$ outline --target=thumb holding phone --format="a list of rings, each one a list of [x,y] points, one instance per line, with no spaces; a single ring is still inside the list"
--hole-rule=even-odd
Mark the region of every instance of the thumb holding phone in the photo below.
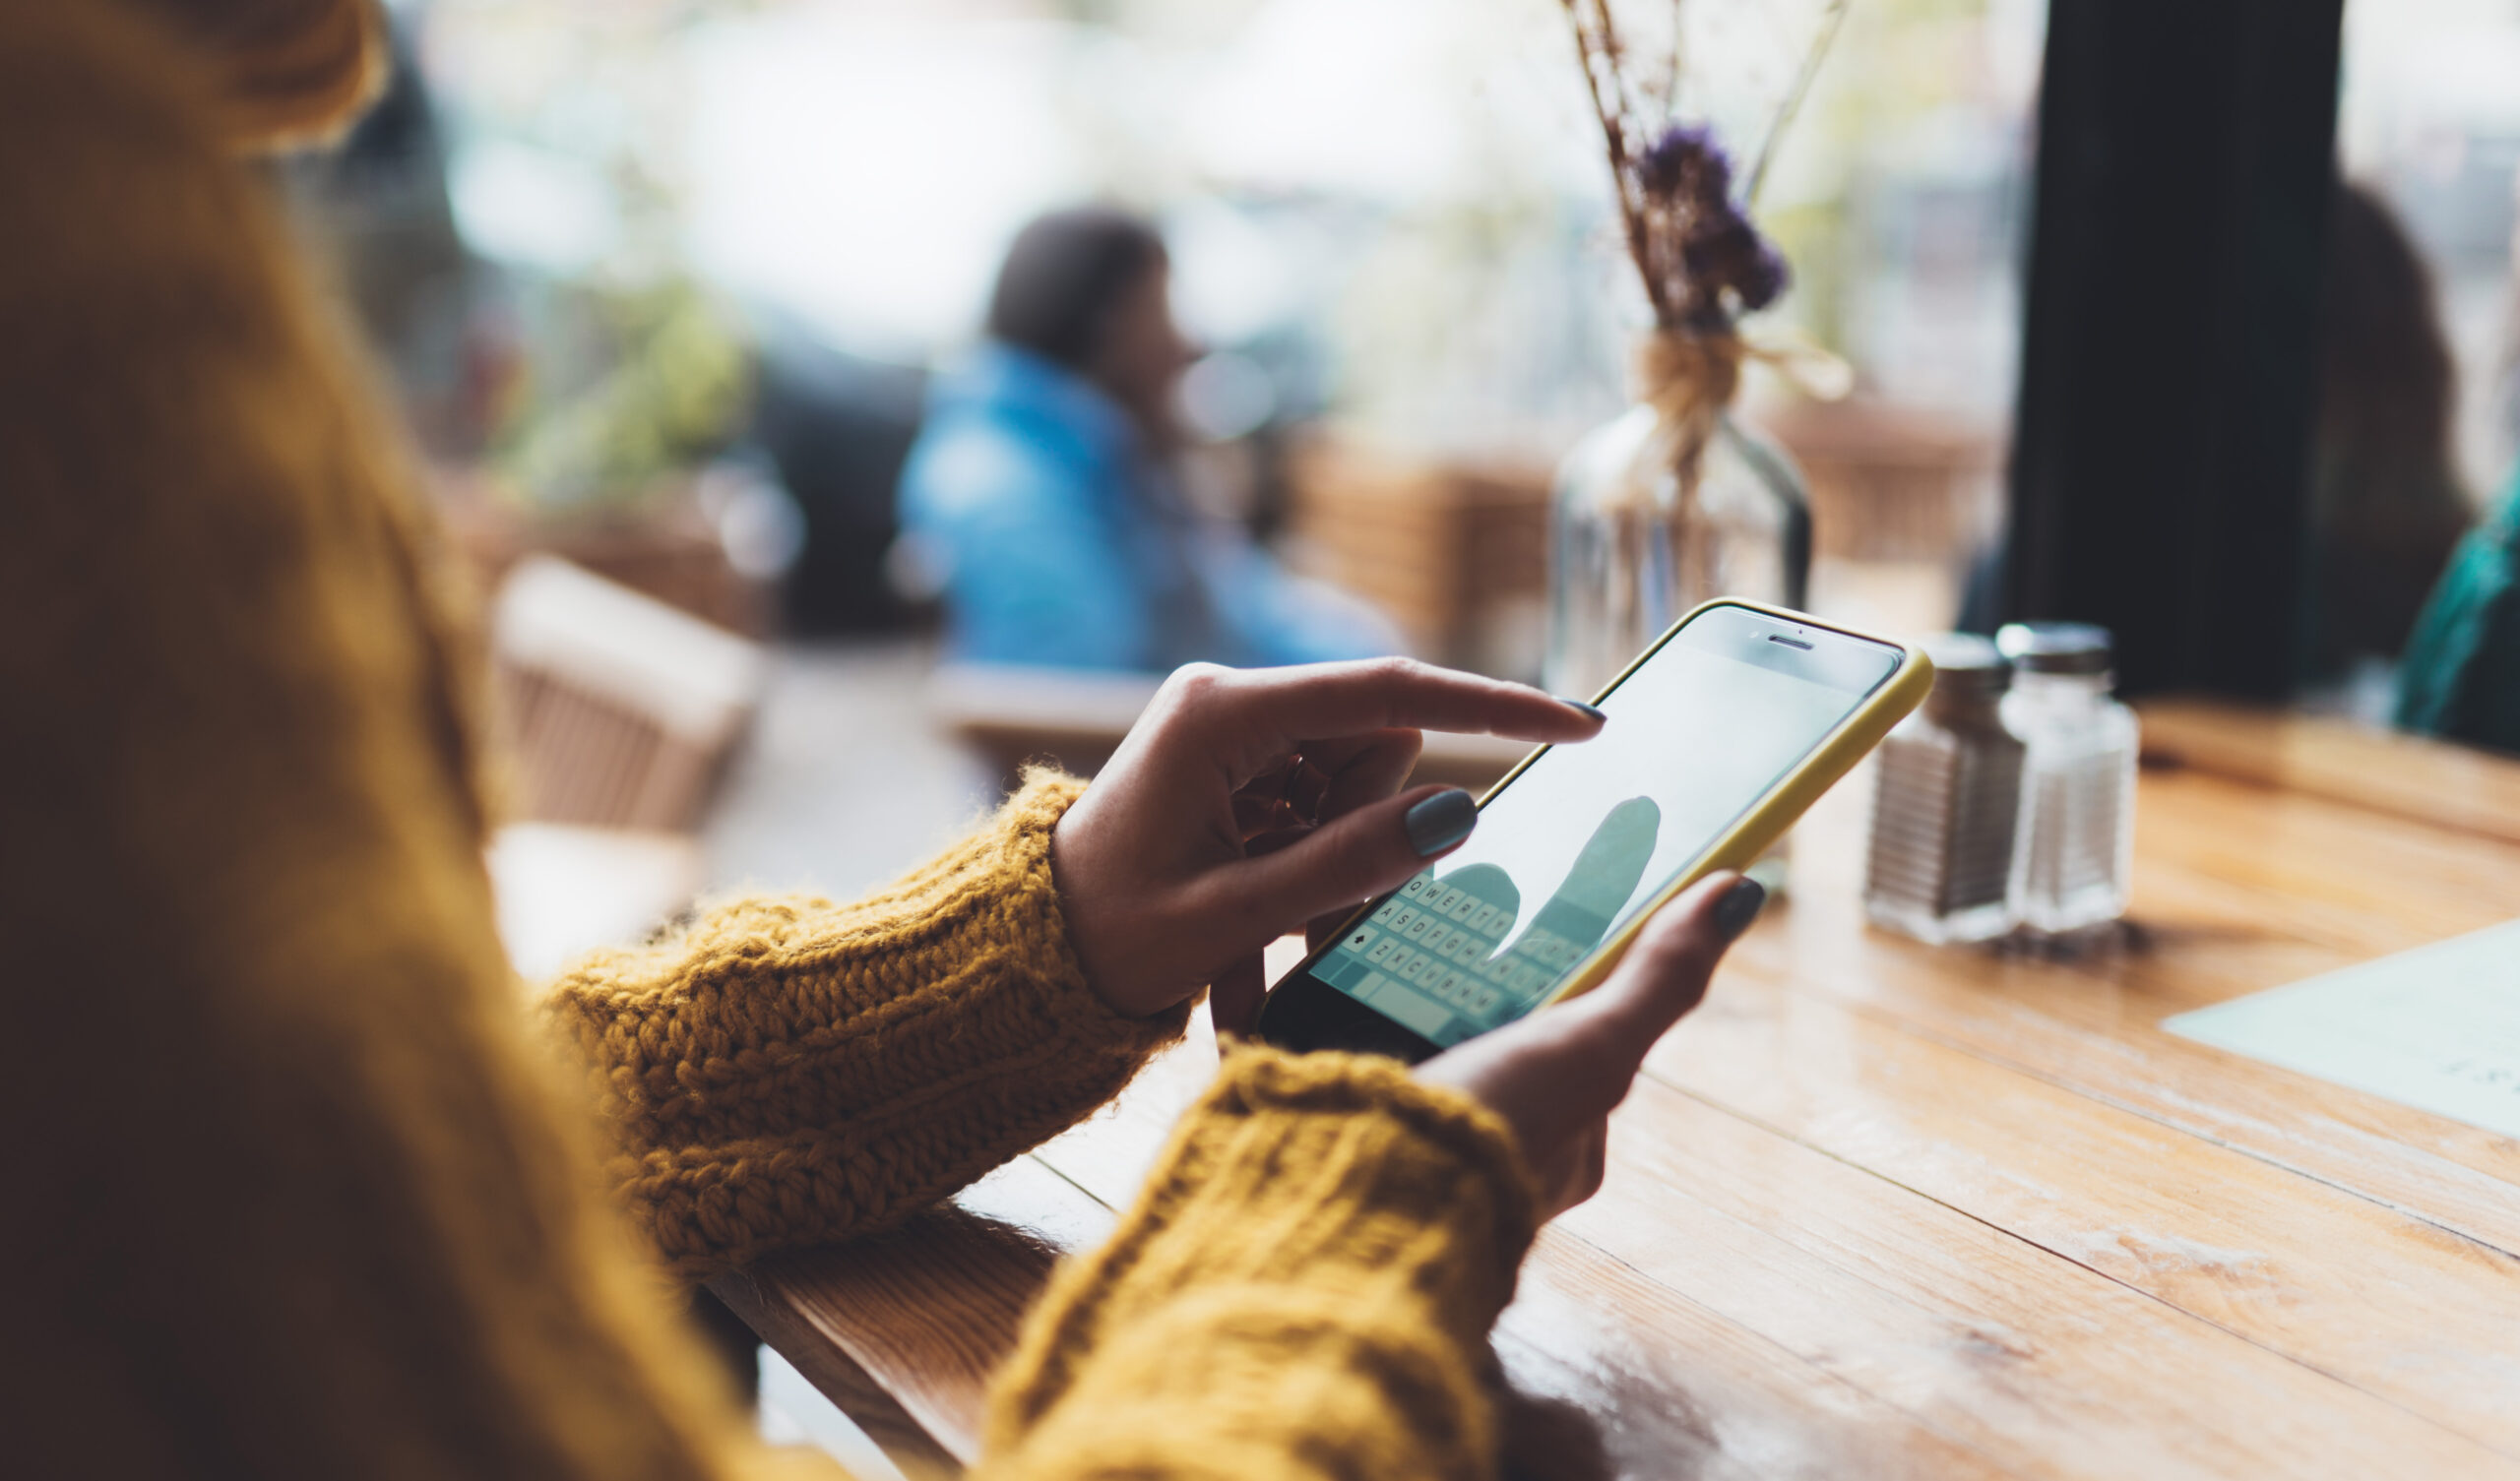
[[[1624,1100],[1644,1058],[1662,1034],[1697,1006],[1725,951],[1753,923],[1765,903],[1766,890],[1753,880],[1728,872],[1708,876],[1656,914],[1612,974],[1594,991],[1453,1047],[1417,1067],[1419,1080],[1456,1088],[1486,1105],[1510,1126],[1540,1188],[1544,1220],[1589,1200],[1603,1183],[1607,1114]]]

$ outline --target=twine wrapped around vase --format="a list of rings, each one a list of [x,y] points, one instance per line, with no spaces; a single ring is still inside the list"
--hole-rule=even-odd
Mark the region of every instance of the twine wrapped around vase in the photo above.
[[[1694,491],[1706,448],[1738,389],[1743,361],[1752,350],[1737,335],[1658,330],[1642,338],[1633,362],[1638,401],[1653,407],[1663,424],[1672,432],[1671,466],[1684,500]]]
[[[1706,448],[1738,392],[1745,363],[1754,360],[1770,366],[1809,398],[1829,402],[1844,398],[1852,389],[1853,371],[1846,361],[1796,331],[1773,329],[1755,339],[1742,334],[1658,329],[1640,339],[1632,367],[1638,401],[1653,407],[1662,422],[1672,430],[1672,468],[1684,498],[1695,486]]]

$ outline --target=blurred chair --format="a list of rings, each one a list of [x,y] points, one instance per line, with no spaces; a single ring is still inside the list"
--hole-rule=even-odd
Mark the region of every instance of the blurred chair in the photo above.
[[[736,465],[723,465],[665,477],[635,499],[579,510],[523,510],[486,476],[443,467],[431,474],[443,524],[483,589],[500,590],[519,564],[536,555],[548,557],[663,602],[716,628],[755,639],[773,630],[772,591],[762,580],[737,570],[710,504],[740,488],[742,474]]]
[[[2001,519],[2001,440],[1999,430],[1950,413],[1861,400],[1829,403],[1797,400],[1760,413],[1756,420],[1785,446],[1805,474],[1813,510],[1816,556],[1868,563],[1936,563],[1956,569],[1990,539]]]
[[[762,648],[633,589],[552,557],[529,554],[511,568],[494,605],[492,635],[497,728],[520,784],[516,813],[525,820],[685,833],[695,828],[725,759],[754,713],[767,671]]]
[[[1407,458],[1322,437],[1299,446],[1292,455],[1290,534],[1293,561],[1300,569],[1373,600],[1400,624],[1415,649],[1437,661],[1501,676],[1531,678],[1540,668],[1546,611],[1549,471],[1539,466],[1480,465]]]

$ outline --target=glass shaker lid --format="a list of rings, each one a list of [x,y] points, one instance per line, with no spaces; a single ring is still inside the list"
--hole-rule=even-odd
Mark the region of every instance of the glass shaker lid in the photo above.
[[[1935,690],[1940,693],[1964,692],[1989,694],[2000,693],[2009,686],[2012,665],[1992,641],[1976,634],[1954,632],[1927,635],[1917,642],[1935,668]]]
[[[2000,652],[2022,671],[2048,674],[2101,674],[2110,671],[2112,655],[2112,638],[2108,629],[2096,625],[2066,622],[2009,623],[1999,630],[1995,642]]]

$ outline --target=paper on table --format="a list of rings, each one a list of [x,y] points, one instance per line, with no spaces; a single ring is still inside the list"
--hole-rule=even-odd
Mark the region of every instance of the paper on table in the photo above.
[[[2163,1023],[2172,1032],[2503,1134],[2520,1137],[2520,922],[2513,922],[2175,1017]]]

